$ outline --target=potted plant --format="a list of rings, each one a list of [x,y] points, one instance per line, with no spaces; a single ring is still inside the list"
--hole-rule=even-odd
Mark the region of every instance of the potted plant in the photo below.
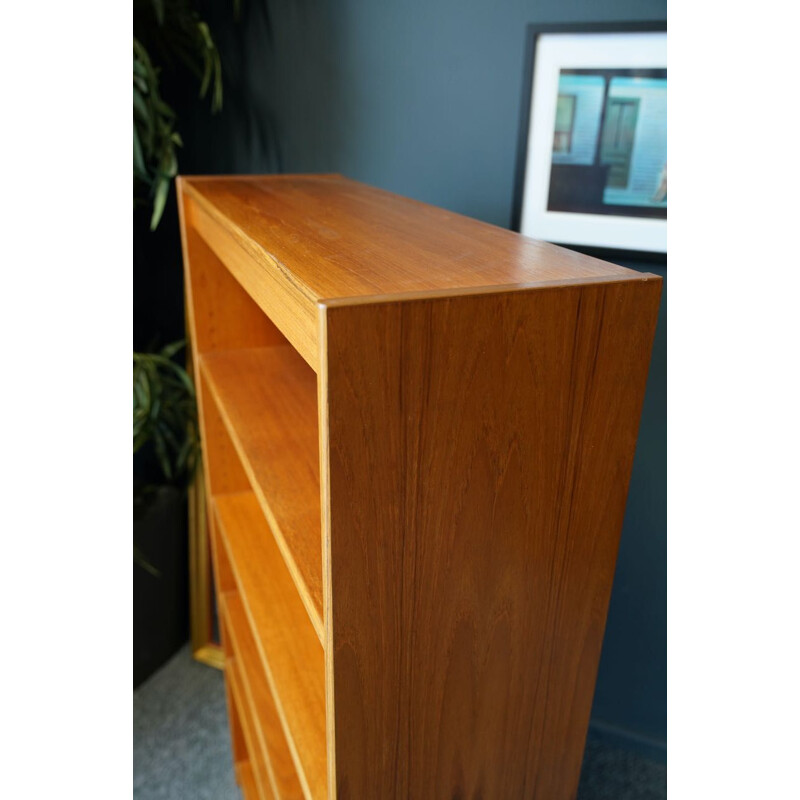
[[[188,617],[187,489],[193,477],[200,454],[194,385],[189,375],[176,359],[185,343],[181,341],[167,345],[156,353],[133,353],[134,544],[134,686],[138,685],[176,651],[188,638]]]
[[[133,352],[134,442],[134,687],[143,681],[188,639],[188,513],[186,493],[199,457],[194,385],[177,358],[185,342],[177,341],[155,352]],[[188,0],[165,3],[158,0],[135,0],[133,48],[133,163],[134,239],[135,263],[146,270],[138,279],[147,289],[148,312],[161,311],[136,315],[135,334],[139,342],[163,337],[164,329],[180,322],[177,314],[164,314],[162,306],[173,299],[175,281],[170,278],[169,291],[161,291],[162,265],[168,270],[179,261],[173,246],[177,226],[155,239],[150,239],[167,210],[171,184],[178,169],[177,151],[183,143],[177,128],[177,116],[163,90],[162,78],[171,76],[173,86],[182,68],[194,74],[200,85],[200,97],[210,97],[211,112],[219,111],[222,104],[222,70],[220,56],[208,26]],[[147,227],[141,224],[147,216]]]

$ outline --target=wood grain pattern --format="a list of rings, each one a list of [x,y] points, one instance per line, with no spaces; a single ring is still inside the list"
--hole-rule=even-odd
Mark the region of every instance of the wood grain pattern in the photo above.
[[[628,279],[636,278],[638,273],[476,220],[337,176],[301,176],[224,178],[183,177],[181,187],[218,224],[247,244],[253,257],[248,269],[257,273],[282,271],[281,277],[313,300],[503,285],[521,285],[532,282],[604,277],[611,274]]]
[[[210,494],[244,491],[250,488],[249,480],[238,455],[209,388],[208,381],[199,369],[196,380],[198,411],[203,454],[203,467],[208,489],[207,504]]]
[[[224,602],[223,633],[242,710],[252,721],[248,743],[234,701],[230,703],[235,756],[240,778],[258,770],[258,728],[272,700],[302,793],[306,798],[575,798],[659,301],[660,280],[335,176],[183,177],[179,193],[190,330],[194,351],[215,561]]]
[[[324,658],[323,651],[255,496],[248,493],[217,496],[214,501],[221,536],[234,572],[260,658],[305,796],[314,800],[327,797]]]
[[[236,656],[245,701],[251,710],[257,742],[275,796],[284,800],[300,800],[303,796],[288,746],[249,626],[244,605],[238,593],[224,595],[221,605],[222,613]]]
[[[236,764],[236,776],[237,782],[240,786],[244,800],[257,800],[259,796],[256,786],[251,765],[248,761],[243,761]]]
[[[189,344],[187,355],[187,370],[196,383],[199,379],[195,364],[198,353],[222,348],[264,346],[274,344],[286,344],[286,340],[209,248],[191,225],[187,224],[182,192],[178,192],[181,237],[184,253],[186,322]],[[222,653],[213,640],[210,549],[207,533],[207,498],[202,490],[203,472],[201,467],[190,492],[190,601],[193,655],[197,659],[222,668]],[[216,436],[223,430],[203,424],[202,391],[198,389],[199,422],[206,452],[217,448]],[[222,441],[223,455],[211,457],[217,471],[241,471],[237,464],[225,464],[225,457],[232,450]]]
[[[225,664],[225,678],[239,715],[246,744],[249,763],[251,767],[257,795],[262,800],[274,800],[275,796],[272,787],[266,764],[263,759],[263,755],[258,746],[252,714],[253,710],[246,700],[243,689],[240,668],[237,658],[227,658]]]
[[[228,593],[237,592],[235,577],[225,549],[221,542],[215,516],[213,514],[209,520],[209,529],[211,544],[211,550],[215,567],[214,572],[216,594],[219,599]]]
[[[209,353],[201,358],[201,373],[215,399],[215,403],[261,505],[320,640],[323,636],[322,607],[322,570],[316,376],[289,346]],[[236,490],[248,488],[237,485]]]
[[[318,323],[317,302],[332,299],[474,289],[488,287],[519,287],[540,282],[636,277],[633,271],[545,243],[435,207],[385,192],[338,176],[218,177],[181,177],[179,181],[186,249],[194,244],[194,235],[207,245],[315,371],[319,369]],[[221,299],[206,291],[207,302],[221,305]]]
[[[186,218],[191,216],[191,200],[185,200],[183,193],[178,192],[184,262],[187,326],[190,332],[193,352],[197,355],[215,350],[254,347],[287,343],[285,338],[202,238],[195,227]]]
[[[220,666],[225,672],[225,695],[229,718],[233,759],[235,764],[249,759],[248,749],[241,712],[236,702],[229,677],[229,670],[225,669],[225,662],[234,656],[232,642],[224,616],[219,614],[220,650]],[[220,602],[227,593],[236,591],[235,578],[226,552],[221,543],[213,513],[208,518],[209,545],[215,568],[213,574],[216,596]]]
[[[231,735],[231,745],[234,764],[246,761],[248,757],[247,746],[240,715],[227,673],[224,682],[225,686],[226,706],[228,710],[229,724]],[[221,620],[221,636],[223,644],[223,650],[227,649],[230,656],[230,649],[229,638],[224,630],[224,622]]]
[[[226,676],[225,683],[226,706],[228,710],[229,724],[231,735],[231,739],[232,757],[235,764],[244,761],[248,758],[247,748],[238,710],[235,703],[229,682]]]
[[[271,319],[313,369],[317,369],[318,359],[316,332],[317,315],[313,299],[304,287],[292,279],[267,251],[229,225],[222,225],[203,208],[196,205],[190,200],[184,200],[191,223],[191,228],[214,254],[223,260],[231,274],[246,290],[250,298],[263,310],[262,319]],[[264,269],[252,269],[253,259],[263,261]],[[214,296],[207,293],[209,300]]]
[[[253,347],[287,342],[283,336],[238,283],[187,221],[183,193],[178,191],[178,200],[181,240],[183,249],[186,323],[189,342],[187,368],[197,387],[198,420],[203,447],[202,462],[212,464],[213,475],[204,475],[205,469],[201,466],[195,481],[199,488],[190,494],[190,596],[193,653],[196,659],[221,667],[224,659],[220,648],[212,642],[211,580],[210,543],[206,535],[209,525],[208,498],[198,485],[206,482],[217,491],[244,490],[247,486],[247,479],[212,404],[208,414],[204,414],[204,400],[207,394],[200,378],[197,363],[199,353],[226,347]]]
[[[641,279],[616,283],[326,309],[324,336],[327,359],[322,404],[329,416],[323,434],[330,465],[326,493],[329,546],[328,669],[332,680],[336,762],[332,772],[339,798],[382,797],[575,798],[659,302],[660,280]]]
[[[188,538],[189,578],[190,636],[193,656],[196,660],[205,655],[213,637],[211,577],[211,556],[206,509],[205,484],[201,460],[188,491]]]

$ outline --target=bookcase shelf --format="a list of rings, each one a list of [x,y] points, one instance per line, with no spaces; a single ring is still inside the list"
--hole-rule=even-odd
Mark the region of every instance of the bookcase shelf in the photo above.
[[[215,499],[216,523],[230,563],[258,656],[257,663],[247,649],[247,640],[239,620],[239,645],[245,647],[238,658],[245,661],[253,671],[259,668],[266,680],[305,796],[311,798],[326,798],[325,684],[323,651],[255,496],[249,493],[221,495]],[[269,709],[261,708],[261,716],[269,716]],[[234,632],[233,643],[236,648],[237,638]]]
[[[236,763],[236,771],[237,781],[241,788],[244,800],[262,800],[257,788],[251,765],[246,761]]]
[[[233,761],[245,799],[470,797],[571,799],[576,795],[660,295],[660,280],[335,176],[217,176],[178,179],[188,321],[198,398],[212,559],[223,646]]]
[[[247,703],[252,711],[255,734],[260,761],[264,764],[272,792],[277,797],[302,799],[304,795],[300,786],[281,722],[260,659],[239,592],[228,592],[220,600],[220,611],[227,634],[237,655],[235,671],[243,688]]]
[[[289,345],[226,351],[207,354],[200,359],[200,369],[258,500],[268,521],[319,638],[323,638],[321,526],[316,375]]]
[[[232,658],[227,661],[226,668],[230,692],[238,712],[249,757],[247,763],[250,767],[252,781],[255,788],[255,794],[263,800],[270,800],[273,796],[272,786],[262,752],[259,748],[256,737],[256,730],[252,714],[253,710],[244,695],[238,661]]]

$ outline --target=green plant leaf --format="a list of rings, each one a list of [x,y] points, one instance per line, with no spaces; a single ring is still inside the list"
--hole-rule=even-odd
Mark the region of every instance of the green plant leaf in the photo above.
[[[143,49],[136,39],[134,39],[134,58],[133,63],[134,81],[138,78],[142,79],[142,83],[146,91],[147,85],[145,79],[148,74],[148,65],[142,57]]]
[[[186,339],[182,339],[166,345],[161,349],[160,354],[163,358],[170,359],[186,345]]]
[[[167,344],[155,353],[133,353],[134,402],[133,419],[134,453],[150,443],[166,480],[170,482],[189,481],[197,465],[200,448],[198,434],[194,384],[185,369],[174,360],[186,344],[184,339]]]
[[[200,98],[204,98],[207,92],[213,73],[213,66],[210,60],[206,59],[205,61],[204,68],[199,94]]]
[[[134,121],[133,128],[133,153],[134,171],[138,178],[147,178],[147,172],[138,132]]]
[[[133,561],[152,575],[157,578],[161,578],[161,572],[147,560],[139,547],[134,542],[133,549]]]
[[[146,125],[150,126],[152,122],[150,111],[143,92],[138,86],[134,86],[133,97],[133,103],[134,115],[139,117]]]
[[[176,119],[176,115],[173,109],[162,100],[158,98],[154,103],[155,108],[162,117],[172,120]]]
[[[156,423],[157,428],[164,440],[166,445],[175,453],[179,452],[181,448],[181,444],[177,437],[165,419]]]
[[[223,95],[223,89],[221,67],[221,63],[219,55],[215,50],[214,60],[215,64],[215,84],[213,101],[212,106],[212,111],[217,112],[222,109]]]
[[[163,0],[152,0],[152,3],[156,18],[159,25],[163,25],[165,13]]]
[[[178,165],[174,150],[170,149],[167,153],[166,161],[167,165],[165,172],[165,174],[171,178],[175,177],[177,173],[178,169]]]
[[[154,445],[155,452],[161,468],[167,480],[172,480],[173,476],[172,468],[165,441],[160,431],[157,427],[152,430],[152,441]]]
[[[211,36],[208,26],[205,22],[198,20],[197,24],[197,28],[201,35],[202,42],[208,50],[215,50],[215,45]]]
[[[150,227],[154,231],[157,227],[163,214],[169,190],[169,180],[163,177],[158,183],[156,189]]]

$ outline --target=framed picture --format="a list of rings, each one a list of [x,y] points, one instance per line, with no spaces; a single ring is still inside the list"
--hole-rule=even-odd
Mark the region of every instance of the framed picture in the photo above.
[[[667,47],[666,22],[653,23],[528,26],[521,123],[518,144],[512,228],[526,235],[580,249],[664,258],[666,254],[667,196]]]

